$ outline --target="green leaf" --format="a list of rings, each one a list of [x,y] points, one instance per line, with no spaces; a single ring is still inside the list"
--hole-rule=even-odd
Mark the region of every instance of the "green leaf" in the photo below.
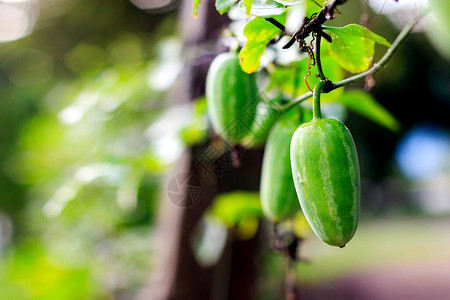
[[[232,227],[237,225],[247,218],[257,218],[262,216],[262,211],[259,196],[259,194],[255,192],[239,191],[223,194],[216,197],[212,206],[210,213],[218,219],[222,221],[227,227]]]
[[[197,18],[198,14],[198,8],[201,2],[201,0],[194,0],[193,3],[193,14],[194,18]]]
[[[260,65],[260,59],[268,43],[279,34],[281,33],[281,30],[276,27],[269,22],[262,18],[256,18],[247,23],[244,29],[244,35],[246,36],[247,40],[239,55],[242,69],[248,73],[252,73],[256,71]],[[284,25],[286,16],[286,12],[281,15],[273,18]]]
[[[332,42],[329,48],[330,55],[333,55],[341,66],[343,68],[353,73],[357,73],[362,72],[368,69],[373,59],[375,42],[390,47],[390,43],[380,36],[372,32],[366,28],[356,24],[351,24],[341,28],[333,27],[323,26],[324,31],[332,37]]]
[[[341,96],[340,101],[344,106],[353,111],[371,120],[376,123],[389,129],[397,133],[401,126],[394,116],[376,101],[373,96],[361,90],[348,90]]]
[[[217,11],[221,14],[225,13],[226,12],[232,7],[233,7],[237,0],[216,0],[215,4],[216,8]]]
[[[282,14],[285,9],[285,6],[273,0],[241,0],[239,7],[244,10],[248,14],[255,16],[262,17],[269,17]]]

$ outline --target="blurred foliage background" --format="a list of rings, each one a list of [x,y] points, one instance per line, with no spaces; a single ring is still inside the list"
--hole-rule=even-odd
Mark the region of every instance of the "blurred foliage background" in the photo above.
[[[166,63],[179,59],[180,42],[174,36],[176,13],[161,15],[149,15],[127,1],[48,1],[29,1],[23,4],[25,12],[34,12],[38,17],[34,32],[25,38],[0,44],[1,134],[0,213],[1,251],[0,299],[77,299],[110,298],[113,294],[131,291],[143,283],[150,269],[152,248],[151,233],[159,190],[160,174],[169,161],[159,157],[155,146],[158,138],[147,129],[167,106],[162,97],[171,83],[169,78],[152,80]],[[1,2],[2,10],[13,4]],[[16,16],[12,10],[9,15],[2,18]],[[167,54],[167,47],[175,52]]]
[[[186,145],[205,136],[204,103],[174,105],[167,95],[186,61],[178,29],[178,5],[168,0],[166,8],[143,7],[145,1],[60,0],[56,1],[0,1],[0,24],[6,24],[0,33],[0,299],[129,299],[138,293],[158,259],[154,234],[159,195],[167,192],[161,177],[177,161]],[[314,262],[307,266],[300,264],[298,268],[299,281],[312,284],[350,272],[392,262],[425,261],[432,260],[449,263],[450,161],[450,140],[448,122],[450,94],[450,70],[448,61],[433,48],[424,34],[419,33],[410,37],[386,68],[376,75],[376,84],[372,91],[376,99],[395,115],[402,125],[400,133],[394,133],[349,112],[346,122],[353,134],[359,151],[363,182],[363,217],[360,229],[346,252],[325,248],[311,234],[305,243],[303,255]],[[258,287],[260,299],[277,299],[282,279],[283,266],[280,255],[267,251],[258,258],[260,282]],[[385,17],[371,11],[374,30],[392,42],[399,30]],[[346,5],[332,25],[337,26],[358,21],[362,10],[359,5]],[[255,228],[255,221],[241,223],[244,228]],[[258,208],[253,208],[251,218],[258,216]],[[252,204],[255,196],[249,195]]]

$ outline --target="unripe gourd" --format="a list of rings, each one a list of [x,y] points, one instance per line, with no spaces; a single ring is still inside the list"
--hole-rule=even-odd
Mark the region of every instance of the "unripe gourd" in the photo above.
[[[304,214],[316,235],[323,241],[333,246],[344,247],[353,236],[358,224],[360,201],[360,180],[359,167],[355,145],[352,136],[344,124],[337,120],[329,119],[315,118],[311,122],[303,124],[297,129],[292,138],[290,152],[293,176],[296,189],[302,210]]]
[[[293,109],[282,115],[272,128],[269,134],[267,141],[263,160],[260,191],[262,208],[265,215],[274,222],[279,222],[285,220],[293,215],[300,210],[295,188],[293,181],[290,159],[290,145],[292,136],[300,123],[300,111],[297,109]]]
[[[258,97],[258,91],[255,74],[248,74],[241,70],[238,55],[230,53],[222,53],[214,59],[208,71],[206,82],[206,92],[207,106],[213,129],[218,134],[230,143],[237,144],[250,132],[253,121],[255,117]]]

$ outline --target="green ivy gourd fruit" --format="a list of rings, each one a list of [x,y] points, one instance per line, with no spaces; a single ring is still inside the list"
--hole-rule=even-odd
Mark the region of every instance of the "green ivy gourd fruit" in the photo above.
[[[294,181],[298,197],[303,211],[314,232],[323,241],[331,245],[342,247],[353,237],[357,227],[359,215],[360,191],[359,166],[354,142],[350,133],[342,122],[332,119],[313,119],[313,121],[301,125],[293,135],[291,145],[291,162]]]
[[[269,134],[266,146],[263,160],[260,191],[262,208],[265,215],[271,220],[276,223],[287,219],[291,217],[300,210],[295,188],[293,181],[290,159],[290,145],[292,136],[300,122],[300,111],[297,109],[293,109],[283,114],[272,128]]]
[[[334,119],[322,119],[320,112],[320,103],[318,99],[314,99],[314,117],[312,121],[301,125],[295,132],[292,138],[290,151],[293,177],[297,193],[303,213],[317,236],[327,244],[343,248],[353,236],[356,230],[359,218],[360,196],[360,178],[359,167],[355,144],[349,131],[343,123]],[[314,97],[319,98],[320,92],[320,88],[318,93],[314,92]]]
[[[258,89],[255,74],[248,74],[241,70],[238,55],[230,53],[224,53],[217,56],[213,61],[208,71],[206,82],[206,94],[208,111],[214,131],[230,143],[237,144],[250,132],[253,121],[255,117],[258,97]]]

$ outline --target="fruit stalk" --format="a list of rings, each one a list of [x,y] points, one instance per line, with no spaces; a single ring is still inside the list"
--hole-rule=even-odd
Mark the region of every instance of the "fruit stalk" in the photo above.
[[[322,90],[325,83],[326,82],[322,80],[315,86],[313,96],[313,118],[316,119],[321,119],[322,117],[320,105],[320,94]]]

